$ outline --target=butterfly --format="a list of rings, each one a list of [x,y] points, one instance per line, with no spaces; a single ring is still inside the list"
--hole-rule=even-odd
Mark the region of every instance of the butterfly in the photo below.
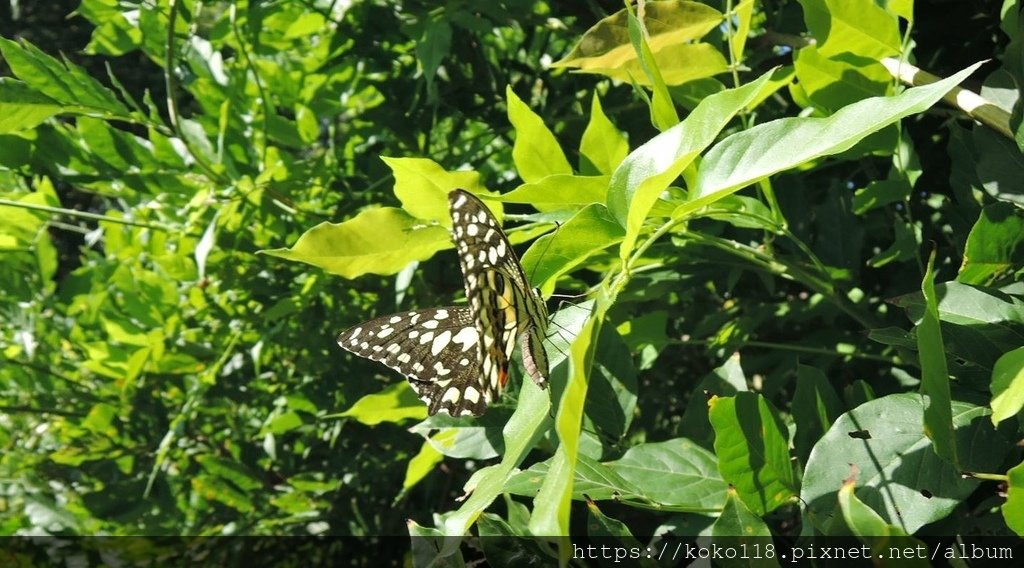
[[[431,415],[443,411],[453,416],[482,414],[489,403],[496,399],[507,382],[509,362],[519,337],[524,367],[535,383],[542,388],[546,387],[549,372],[547,356],[542,343],[548,325],[548,313],[539,289],[530,288],[519,260],[494,216],[483,202],[468,191],[457,189],[448,194],[453,238],[459,258],[469,305],[416,310],[376,318],[343,331],[336,340],[341,347],[357,355],[380,362],[405,376],[418,396],[425,402]]]

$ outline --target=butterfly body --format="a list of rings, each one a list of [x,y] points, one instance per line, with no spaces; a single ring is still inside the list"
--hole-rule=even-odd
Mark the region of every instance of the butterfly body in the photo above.
[[[457,188],[448,195],[453,224],[452,235],[459,258],[469,305],[411,311],[376,318],[342,332],[337,339],[341,347],[356,354],[382,363],[406,376],[418,396],[427,403],[430,415],[444,411],[454,416],[482,414],[489,403],[498,397],[508,378],[508,364],[519,337],[525,370],[538,385],[545,388],[548,375],[548,360],[542,344],[548,320],[546,306],[538,290],[530,288],[518,259],[493,215],[481,201],[468,192]]]

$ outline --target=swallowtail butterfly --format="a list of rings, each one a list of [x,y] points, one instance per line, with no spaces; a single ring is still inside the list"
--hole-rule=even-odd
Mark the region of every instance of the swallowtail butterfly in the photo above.
[[[341,347],[358,355],[382,363],[404,375],[422,400],[426,402],[431,415],[443,410],[451,415],[481,415],[491,401],[498,397],[508,378],[508,366],[518,336],[525,369],[537,385],[544,388],[548,377],[548,360],[542,344],[548,321],[548,312],[538,289],[530,288],[519,261],[498,223],[483,202],[465,190],[457,189],[449,193],[452,234],[459,258],[469,305],[411,311],[376,318],[342,332],[337,340]]]

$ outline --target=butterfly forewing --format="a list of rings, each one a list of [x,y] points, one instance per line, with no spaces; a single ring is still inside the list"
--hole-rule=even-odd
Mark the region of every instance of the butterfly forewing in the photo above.
[[[464,190],[454,190],[449,195],[453,239],[459,256],[469,306],[419,310],[381,317],[346,330],[337,339],[342,347],[358,355],[380,362],[405,375],[420,398],[427,402],[430,415],[442,410],[452,415],[482,414],[488,403],[497,397],[507,381],[509,360],[514,350],[516,338],[521,338],[524,367],[538,386],[545,387],[548,374],[548,361],[542,342],[547,323],[547,310],[538,290],[529,288],[519,261],[493,215],[479,199]]]
[[[496,386],[479,384],[480,372],[479,335],[472,310],[467,306],[412,311],[377,318],[353,327],[339,335],[338,342],[341,347],[363,357],[380,362],[406,376],[419,397],[427,403],[431,415],[443,409],[453,416],[468,414],[481,415],[487,405],[498,393]]]

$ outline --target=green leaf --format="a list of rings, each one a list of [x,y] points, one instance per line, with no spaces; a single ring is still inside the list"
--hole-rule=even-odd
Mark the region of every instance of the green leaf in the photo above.
[[[765,514],[792,500],[796,493],[797,486],[789,456],[788,430],[778,415],[778,411],[761,395],[747,392],[741,392],[732,397],[713,397],[709,402],[709,418],[715,431],[715,452],[718,457],[718,468],[724,480],[737,489],[744,502],[757,515]]]
[[[304,12],[290,23],[284,33],[284,39],[295,39],[302,38],[322,32],[327,22],[323,15],[318,12]]]
[[[544,123],[542,118],[535,113],[516,95],[509,85],[506,89],[508,109],[508,117],[516,132],[512,153],[513,159],[520,177],[526,182],[536,182],[549,175],[564,174],[572,174],[572,169],[554,135]]]
[[[654,92],[649,105],[652,123],[658,130],[665,130],[678,123],[679,119],[672,99],[647,40],[648,35],[643,23],[634,15],[631,5],[627,4],[628,30],[631,44],[638,55],[639,66],[644,74],[630,73],[629,78],[633,81],[645,77]],[[640,5],[637,9],[643,12],[646,5]]]
[[[796,453],[801,462],[805,463],[814,445],[843,412],[842,402],[824,374],[816,368],[799,364],[797,371],[797,386],[793,397],[792,410],[796,431],[794,442]]]
[[[1024,463],[1020,463],[1012,468],[1007,473],[1007,482],[1006,501],[1001,508],[1002,515],[1006,522],[1008,527],[1020,536],[1024,536]]]
[[[607,192],[609,176],[583,176],[568,174],[553,174],[533,183],[525,183],[498,198],[501,202],[528,203],[540,211],[547,211],[604,202]]]
[[[421,447],[420,451],[408,462],[402,488],[404,492],[416,485],[431,472],[434,470],[436,465],[442,462],[444,458],[444,454],[436,450],[429,441],[425,441]]]
[[[631,482],[621,477],[611,465],[604,464],[580,454],[574,474],[572,499],[582,500],[587,496],[594,500],[649,501],[640,488]],[[514,475],[504,487],[507,492],[528,497],[535,497],[544,481],[550,474],[551,459],[535,464],[528,469]]]
[[[436,77],[438,69],[445,57],[449,56],[451,48],[452,29],[448,22],[443,19],[431,19],[424,28],[422,37],[417,41],[415,52],[427,83],[428,97],[429,101],[435,101],[437,97]]]
[[[557,278],[570,272],[596,254],[616,243],[622,236],[622,229],[611,217],[606,208],[599,204],[592,204],[582,209],[554,232],[539,238],[523,257],[522,264],[526,273],[531,275],[531,279],[534,285],[543,289],[547,283],[553,284]]]
[[[447,227],[451,225],[448,202],[448,195],[453,189],[461,188],[483,197],[486,196],[486,189],[481,184],[480,173],[473,171],[462,171],[448,172],[432,160],[419,158],[396,158],[380,157],[392,169],[395,179],[394,193],[402,203],[402,208],[414,217],[425,220],[436,221]],[[489,206],[499,222],[502,216],[502,209],[491,202]]]
[[[604,112],[598,95],[595,90],[592,99],[590,117],[586,128],[582,136],[580,147],[581,161],[579,169],[582,173],[610,175],[626,156],[629,151],[627,136],[614,125]],[[599,197],[593,201],[604,202],[605,189]]]
[[[955,465],[959,465],[953,430],[949,377],[942,335],[939,324],[939,316],[934,284],[934,272],[935,250],[930,255],[921,288],[927,305],[921,321],[917,326],[918,352],[922,376],[921,381],[921,391],[927,398],[924,415],[924,432],[932,441],[937,454]]]
[[[762,544],[773,536],[767,524],[747,507],[735,489],[731,487],[727,490],[727,498],[722,511],[711,527],[711,534],[716,545],[739,550],[759,550],[758,544]],[[779,566],[778,562],[775,558],[764,555],[752,554],[742,560],[736,559],[736,565],[751,566]],[[728,562],[722,565],[728,566],[733,564]]]
[[[959,469],[936,455],[923,431],[924,399],[917,393],[904,393],[882,397],[865,403],[842,415],[814,447],[804,470],[801,498],[808,508],[807,517],[819,530],[826,531],[836,510],[838,489],[850,474],[851,464],[859,470],[857,496],[883,517],[887,523],[897,525],[910,535],[926,524],[943,518],[978,487],[978,480],[964,478]],[[993,430],[985,408],[954,400],[952,407],[955,431],[962,467],[967,471],[991,471],[1002,463],[1012,445]]]
[[[289,411],[273,417],[265,426],[263,431],[275,434],[279,434],[293,430],[302,426],[304,422],[299,414],[295,412]]]
[[[360,212],[356,217],[340,224],[322,223],[304,233],[290,250],[283,248],[259,251],[264,254],[317,266],[330,273],[352,279],[370,273],[386,275],[398,273],[411,262],[428,259],[437,252],[451,246],[448,230],[440,226],[427,226],[401,209],[391,208],[378,208]]]
[[[876,559],[883,566],[917,566],[926,567],[931,566],[927,556],[921,558],[920,551],[928,551],[928,547],[918,540],[910,536],[899,527],[889,524],[879,515],[857,497],[854,491],[855,486],[853,477],[844,483],[838,494],[838,501],[845,523],[858,538],[870,546],[870,557],[866,554],[861,557]],[[851,547],[850,551],[859,550]]]
[[[32,89],[22,82],[6,77],[0,77],[0,134],[30,129],[62,111],[63,107],[52,99]]]
[[[996,325],[1008,322],[1024,322],[1024,301],[1014,295],[1008,294],[1002,291],[950,281],[936,286],[939,317],[941,321],[959,325],[981,328],[987,325]],[[926,302],[921,291],[892,298],[891,303],[907,310],[907,314],[911,321],[919,324],[926,309]]]
[[[824,57],[816,47],[812,45],[800,49],[796,55],[794,65],[797,77],[806,96],[817,106],[830,112],[869,97],[885,95],[889,92],[891,78],[884,66],[876,62],[863,63],[859,61],[855,64],[843,60]]]
[[[1003,202],[987,205],[981,212],[968,237],[957,281],[966,284],[990,285],[999,280],[1012,278],[1015,271],[1019,273],[1024,265],[1024,214],[1019,207]]]
[[[946,79],[927,85],[909,89],[893,97],[876,97],[863,100],[843,108],[828,118],[788,117],[767,122],[729,136],[710,150],[705,156],[693,187],[690,200],[680,214],[687,214],[753,183],[776,173],[790,169],[814,159],[844,152],[869,135],[907,116],[926,110],[977,68],[981,63],[971,66]],[[615,188],[615,175],[611,184]]]
[[[900,32],[896,17],[886,11],[871,0],[800,0],[808,28],[817,40],[821,54],[826,57],[848,54],[875,61],[887,56],[898,54],[901,50]]]
[[[471,495],[460,508],[445,519],[442,532],[449,537],[459,537],[446,539],[442,554],[450,555],[457,549],[458,539],[467,534],[470,526],[494,500],[500,494],[518,466],[546,430],[545,425],[549,423],[550,399],[547,390],[542,390],[531,381],[523,381],[516,410],[504,427],[505,452],[500,463],[480,471],[478,476],[474,476],[476,482]]]
[[[992,411],[992,421],[994,425],[1006,419],[1014,416],[1024,408],[1024,346],[1005,353],[998,359],[993,370],[991,384],[992,398],[990,404]]]
[[[651,139],[629,154],[612,175],[607,197],[608,208],[619,223],[626,228],[626,234],[620,249],[620,258],[627,259],[633,250],[642,226],[658,197],[704,148],[711,144],[733,116],[749,104],[768,83],[771,74],[767,73],[747,85],[708,96],[681,122]]]
[[[873,209],[893,203],[899,203],[905,201],[909,196],[912,189],[909,183],[904,179],[872,181],[865,188],[856,190],[853,199],[853,207],[856,214],[861,215]]]
[[[638,54],[631,42],[628,27],[629,11],[623,9],[603,19],[586,31],[570,53],[551,66],[576,68],[585,72],[602,73],[627,82],[630,78],[623,70],[628,68],[639,70]],[[643,16],[650,50],[657,56],[663,49],[687,44],[702,37],[719,25],[723,18],[722,13],[712,7],[698,2],[680,1],[646,3]]]
[[[208,474],[218,477],[229,482],[236,487],[244,491],[253,491],[262,489],[264,485],[263,481],[237,461],[221,458],[214,455],[207,454],[198,456],[196,460]]]
[[[732,396],[739,392],[748,391],[747,381],[742,368],[739,354],[735,353],[719,366],[704,376],[693,388],[692,393],[708,393],[719,396]],[[708,449],[713,448],[715,434],[708,417],[708,404],[691,403],[687,405],[683,413],[680,423],[681,430],[687,433],[688,437],[703,448]]]
[[[646,497],[661,505],[694,512],[713,512],[721,509],[725,501],[726,483],[719,474],[715,456],[687,439],[679,438],[663,442],[641,444],[631,447],[621,459],[605,464],[623,479],[641,489]]]
[[[0,50],[7,64],[16,76],[32,89],[63,105],[74,108],[79,111],[96,111],[126,117],[129,113],[112,92],[71,62],[66,61],[62,63],[25,41],[19,44],[4,38],[0,38]]]
[[[560,442],[551,461],[551,472],[545,479],[534,501],[534,510],[529,526],[531,533],[539,535],[569,535],[569,519],[574,473],[577,464],[580,433],[591,367],[604,313],[600,299],[593,315],[587,319],[569,350],[568,367],[568,383],[560,398],[555,421],[555,428]]]
[[[510,414],[504,413],[492,408],[486,415],[473,419],[457,418],[442,414],[431,416],[408,430],[421,435],[438,451],[444,455],[455,458],[487,460],[499,455],[502,446],[501,431]]]
[[[378,393],[364,396],[349,409],[339,415],[352,418],[366,425],[373,426],[383,422],[401,423],[410,419],[424,419],[427,415],[427,408],[417,397],[408,382],[403,380]]]
[[[605,326],[600,335],[585,406],[585,430],[594,432],[613,441],[621,439],[628,431],[634,417],[636,407],[638,386],[636,372],[628,349],[615,329]]]

